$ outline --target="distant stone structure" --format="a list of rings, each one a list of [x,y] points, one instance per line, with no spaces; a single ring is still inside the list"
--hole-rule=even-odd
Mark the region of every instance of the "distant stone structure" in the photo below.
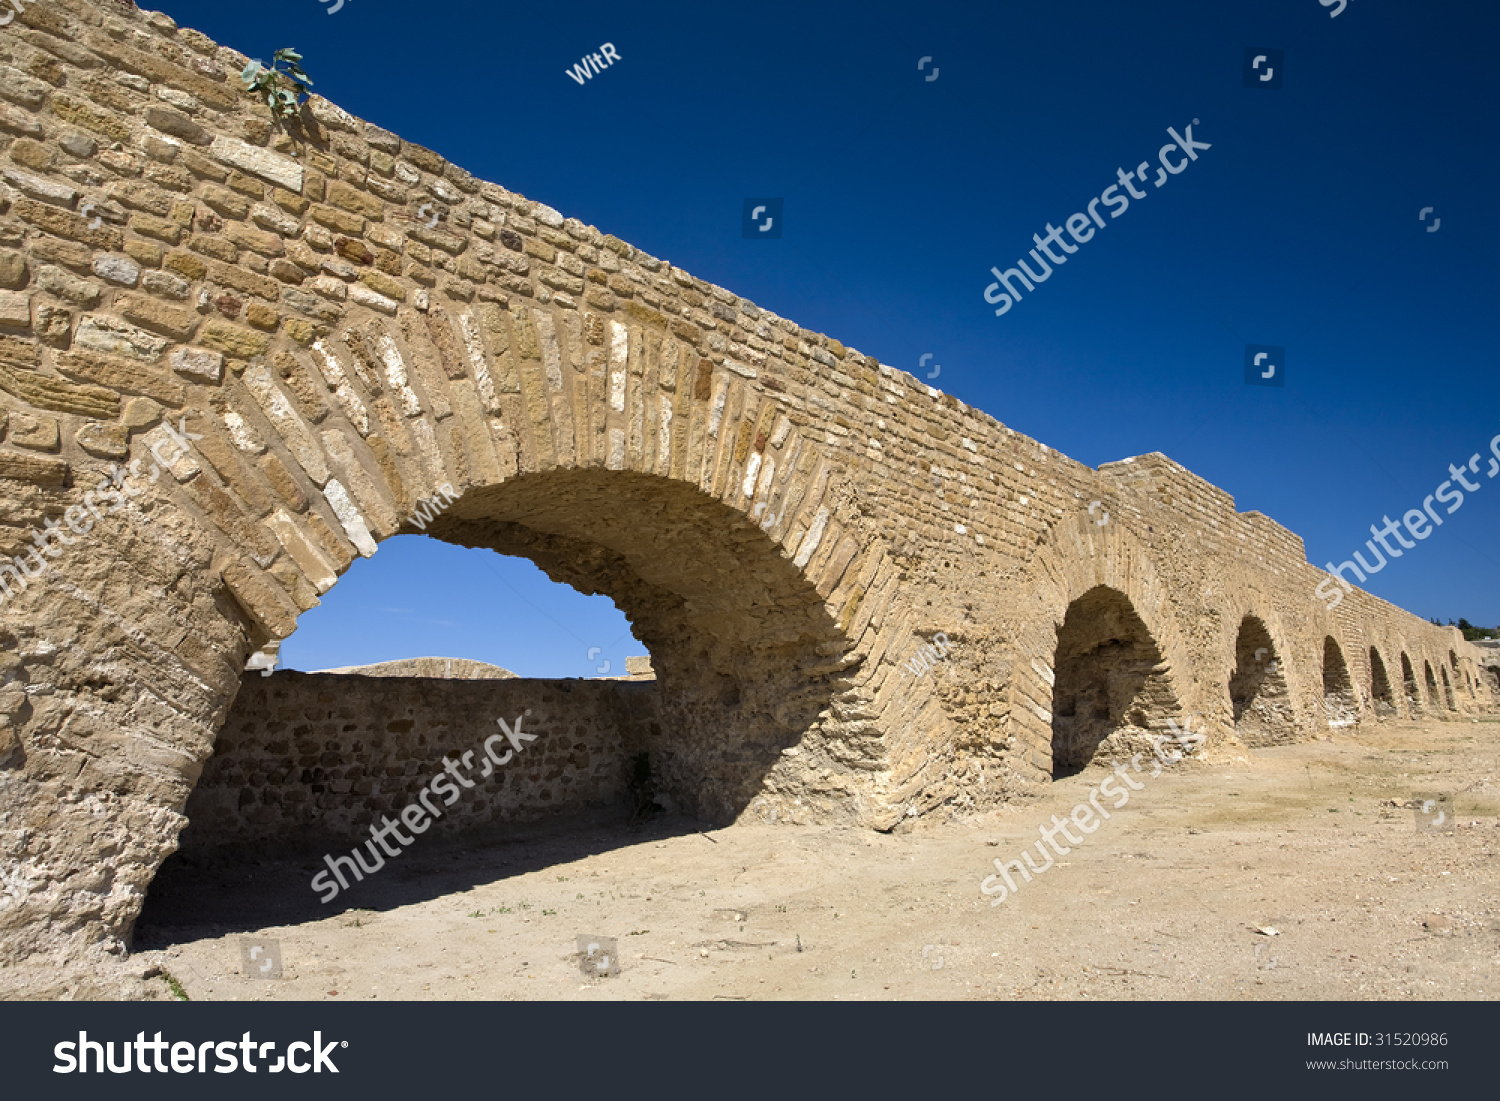
[[[180,842],[186,852],[230,844],[346,842],[363,836],[386,815],[395,818],[444,767],[444,758],[460,763],[472,751],[470,775],[476,782],[433,823],[432,833],[442,835],[620,804],[630,795],[630,759],[659,747],[664,741],[654,684],[615,679],[560,680],[282,673],[271,678],[247,677],[185,810],[190,823]],[[522,731],[536,737],[512,763],[481,778],[484,739],[502,733],[497,718],[513,725],[520,716]]]
[[[73,960],[126,943],[153,875],[188,821],[184,813],[238,693],[270,723],[285,674],[243,673],[249,655],[286,636],[357,557],[404,531],[530,558],[556,580],[613,597],[650,651],[657,681],[578,691],[655,693],[654,785],[686,810],[721,822],[752,812],[783,822],[844,820],[887,830],[912,817],[986,807],[1145,744],[1171,722],[1207,733],[1207,748],[1278,743],[1397,715],[1460,717],[1496,707],[1481,648],[1356,589],[1329,613],[1300,538],[1158,453],[1089,468],[891,367],[539,203],[520,197],[319,98],[284,131],[236,80],[246,56],[126,3],[31,3],[0,34],[0,551],[0,960]],[[282,825],[304,814],[355,825],[369,810],[381,761],[425,769],[431,745],[337,741],[352,763],[309,766],[302,734],[267,740],[267,726],[232,731],[204,819],[233,815],[232,787]],[[534,782],[616,783],[594,767],[599,727],[577,739],[588,761]],[[416,707],[428,682],[352,678]],[[905,666],[941,631],[944,657],[917,676]],[[456,499],[436,514],[427,502],[451,485]],[[524,693],[522,680],[462,686]]]
[[[436,657],[406,658],[360,666],[344,667],[317,671],[321,675],[335,675],[394,678],[420,678],[469,680],[517,678],[515,673],[493,665],[469,659]]]

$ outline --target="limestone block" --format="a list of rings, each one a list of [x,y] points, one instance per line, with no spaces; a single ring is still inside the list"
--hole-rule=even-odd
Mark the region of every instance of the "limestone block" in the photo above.
[[[106,255],[95,256],[92,266],[94,273],[103,279],[128,287],[134,287],[140,279],[141,266],[128,256]]]
[[[11,418],[10,441],[14,445],[37,451],[54,452],[60,449],[60,440],[58,423],[55,418],[18,412]]]
[[[335,479],[330,479],[324,489],[324,495],[344,529],[350,540],[363,556],[370,557],[375,553],[377,548],[365,520],[343,486]]]
[[[183,347],[173,352],[170,358],[171,367],[179,373],[206,384],[218,384],[222,377],[224,357],[222,353],[210,349]]]
[[[24,294],[0,293],[0,328],[14,330],[27,330],[31,328],[31,310],[30,297]]]
[[[156,362],[170,345],[170,341],[105,315],[90,314],[80,319],[73,339],[74,345],[93,351],[131,358],[145,362]]]
[[[128,455],[129,445],[128,429],[123,425],[103,424],[91,422],[82,426],[75,434],[75,440],[85,452],[99,458],[115,460],[123,459]]]
[[[301,192],[303,185],[303,168],[295,160],[220,134],[213,137],[209,151],[211,156],[226,164],[267,180],[291,192]]]

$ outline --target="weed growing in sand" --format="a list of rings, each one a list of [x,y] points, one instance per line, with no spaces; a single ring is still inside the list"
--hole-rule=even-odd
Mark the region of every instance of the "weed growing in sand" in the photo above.
[[[189,996],[179,981],[169,972],[163,968],[160,973],[175,999],[184,1002],[191,1001]]]

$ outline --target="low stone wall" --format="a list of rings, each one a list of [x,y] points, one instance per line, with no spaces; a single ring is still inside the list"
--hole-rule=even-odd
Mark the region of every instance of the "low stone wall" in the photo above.
[[[450,806],[433,796],[444,816],[431,828],[449,833],[494,823],[524,821],[628,800],[630,758],[649,749],[659,735],[656,682],[515,679],[470,681],[282,672],[246,677],[185,812],[190,822],[180,841],[184,851],[232,843],[299,841],[364,837],[382,814],[395,818],[444,767],[444,756],[457,762],[471,749],[474,784]],[[498,718],[513,726],[522,715],[522,731],[537,737],[508,763],[481,780],[484,739],[501,732]]]

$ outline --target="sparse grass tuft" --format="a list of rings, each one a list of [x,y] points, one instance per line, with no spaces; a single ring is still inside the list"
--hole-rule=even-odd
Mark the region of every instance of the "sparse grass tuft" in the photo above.
[[[160,972],[160,976],[168,986],[174,998],[180,1001],[186,1002],[192,1000],[178,980],[163,967]]]

